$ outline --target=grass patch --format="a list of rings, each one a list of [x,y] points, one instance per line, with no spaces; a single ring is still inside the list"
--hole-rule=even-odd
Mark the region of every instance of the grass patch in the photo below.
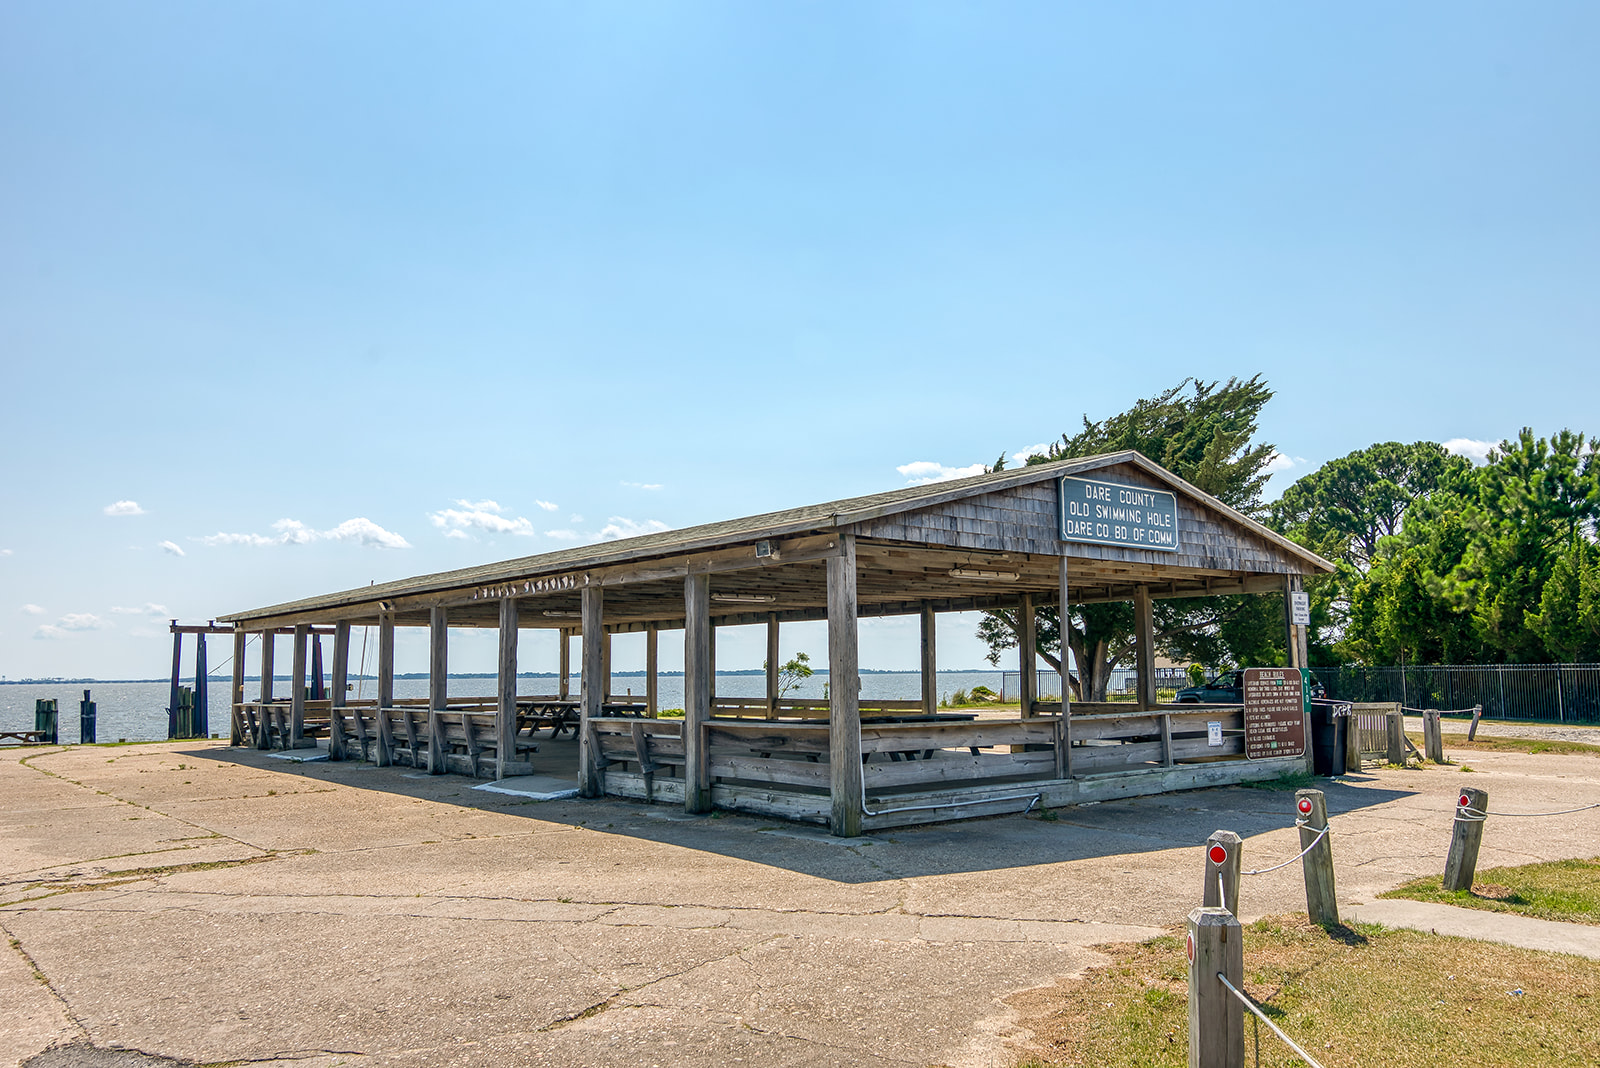
[[[1480,736],[1470,742],[1464,734],[1442,734],[1442,741],[1445,748],[1473,751],[1499,751],[1535,754],[1575,755],[1585,754],[1600,755],[1600,745],[1547,739]],[[1423,741],[1419,735],[1409,735],[1420,749]]]
[[[1301,915],[1263,920],[1244,929],[1245,989],[1274,1021],[1329,1068],[1382,1064],[1396,1068],[1432,1068],[1455,1063],[1549,1066],[1600,1062],[1600,1022],[1594,1010],[1600,991],[1600,961],[1369,925],[1323,930]],[[1112,961],[1080,978],[1008,998],[1034,1036],[1035,1054],[1022,1065],[1132,1065],[1179,1068],[1187,1064],[1187,967],[1181,931],[1144,944],[1101,947]],[[1299,1059],[1263,1026],[1260,1033],[1260,1065],[1301,1065]],[[1252,1022],[1246,1019],[1246,1063],[1255,1063]]]
[[[1401,898],[1442,903],[1489,911],[1513,913],[1543,919],[1600,925],[1600,857],[1587,860],[1565,860],[1478,871],[1471,891],[1444,891],[1440,876],[1414,880],[1379,896],[1387,898]]]
[[[1287,772],[1273,779],[1248,782],[1239,784],[1248,788],[1279,792],[1291,792],[1314,787],[1317,779],[1312,773],[1304,771],[1296,772]]]

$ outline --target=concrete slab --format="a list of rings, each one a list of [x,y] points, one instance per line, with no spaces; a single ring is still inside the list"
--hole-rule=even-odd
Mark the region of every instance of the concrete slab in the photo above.
[[[537,801],[550,801],[578,797],[579,789],[576,780],[542,775],[511,776],[505,779],[481,784],[472,788],[476,790],[522,797]]]
[[[486,1064],[613,1065],[945,1065],[974,1068],[1013,1064],[1019,1035],[1005,997],[1067,977],[1101,959],[1094,945],[1140,939],[1183,918],[1199,899],[1204,838],[1220,827],[1243,835],[1245,867],[1265,867],[1297,853],[1292,794],[1234,788],[1105,803],[1041,814],[900,829],[860,841],[733,815],[701,816],[619,800],[551,800],[477,789],[470,779],[345,762],[293,763],[212,742],[0,756],[0,885],[0,926],[17,954],[0,965],[0,1003],[23,1006],[28,1025],[0,1040],[0,1065],[27,1060],[53,1043],[108,1051],[115,1043],[195,1063],[239,1061],[317,1068],[453,1068]],[[1484,783],[1498,811],[1542,811],[1600,799],[1600,760],[1475,752],[1472,775],[1457,770],[1385,771],[1327,784],[1340,900],[1366,907],[1376,892],[1442,868],[1458,786]],[[1480,866],[1593,854],[1593,814],[1488,823]],[[1244,882],[1245,916],[1304,908],[1298,865]]]
[[[1361,921],[1499,943],[1530,949],[1566,953],[1600,960],[1600,926],[1551,921],[1516,915],[1406,899],[1375,899],[1341,911],[1341,918],[1347,910],[1352,918]]]
[[[330,760],[326,750],[307,748],[302,749],[283,751],[274,751],[266,754],[268,758],[296,763],[309,763]]]

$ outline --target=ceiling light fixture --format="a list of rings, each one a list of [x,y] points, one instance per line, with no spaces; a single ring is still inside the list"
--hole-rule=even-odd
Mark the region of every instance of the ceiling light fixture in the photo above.
[[[948,573],[950,577],[991,581],[1016,581],[1019,577],[1018,572],[987,570],[963,567],[954,567]]]
[[[775,595],[759,594],[731,593],[718,593],[714,592],[711,596],[712,600],[724,602],[747,603],[770,603],[776,600]]]
[[[542,613],[544,617],[556,618],[581,618],[581,612],[575,611],[546,610]]]

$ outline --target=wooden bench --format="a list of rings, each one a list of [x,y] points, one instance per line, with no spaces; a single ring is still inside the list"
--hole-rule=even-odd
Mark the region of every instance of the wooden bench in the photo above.
[[[38,730],[24,730],[22,731],[0,731],[0,743],[4,743],[8,739],[14,740],[15,744],[23,746],[42,745],[48,744],[47,739],[47,732]]]

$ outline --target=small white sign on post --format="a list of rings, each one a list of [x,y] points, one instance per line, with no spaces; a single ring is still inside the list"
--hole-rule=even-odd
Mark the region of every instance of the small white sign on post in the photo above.
[[[1218,721],[1211,721],[1207,723],[1207,742],[1208,746],[1219,747],[1223,745],[1222,723]]]
[[[1291,621],[1292,625],[1305,626],[1310,626],[1310,617],[1309,594],[1305,592],[1290,592]]]

